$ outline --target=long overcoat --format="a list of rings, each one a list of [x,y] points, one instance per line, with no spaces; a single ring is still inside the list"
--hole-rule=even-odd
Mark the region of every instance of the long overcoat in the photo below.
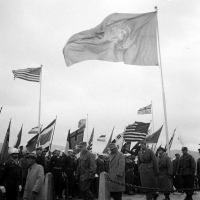
[[[172,180],[173,168],[172,163],[170,157],[165,154],[162,154],[162,155],[158,157],[159,174],[158,179],[158,185],[160,189],[166,189],[171,190],[173,187]]]
[[[117,151],[115,155],[114,156],[110,155],[109,158],[109,175],[111,179],[125,183],[125,157],[122,153]],[[121,192],[125,191],[125,186],[122,186],[115,183],[109,182],[109,188],[110,192]]]
[[[23,198],[23,200],[46,200],[46,199],[44,191],[44,171],[42,166],[35,163],[29,169],[26,181],[26,183]],[[33,191],[37,192],[39,194],[37,194],[35,199],[33,199],[32,195],[31,195]]]
[[[157,181],[156,176],[158,173],[159,172],[157,160],[152,150],[148,149],[145,149],[145,151],[139,151],[138,154],[138,161],[139,169],[141,184],[143,187],[156,188],[157,188]]]

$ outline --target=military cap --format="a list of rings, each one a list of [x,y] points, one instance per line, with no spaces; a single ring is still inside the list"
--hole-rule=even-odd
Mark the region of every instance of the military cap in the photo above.
[[[182,147],[182,151],[187,151],[189,149],[186,147]]]
[[[68,152],[74,152],[73,149],[68,149]]]
[[[80,142],[78,146],[77,144],[77,147],[81,147],[85,146],[86,147],[87,146],[87,142]]]
[[[114,143],[110,143],[109,148],[110,150],[118,148],[117,147],[115,143]]]
[[[62,151],[58,148],[57,148],[52,152],[59,151],[59,152]]]
[[[175,156],[177,155],[181,156],[180,155],[179,153],[176,153]]]
[[[37,159],[37,155],[33,153],[30,153],[27,157],[27,158],[31,158],[36,160]]]
[[[159,151],[161,150],[165,152],[167,151],[162,147],[160,147],[156,150]]]
[[[36,146],[36,150],[42,150],[42,146],[38,146],[37,148]]]

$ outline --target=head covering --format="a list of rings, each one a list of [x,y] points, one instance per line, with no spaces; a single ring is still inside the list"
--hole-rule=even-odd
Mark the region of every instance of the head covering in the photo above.
[[[22,153],[23,156],[30,153],[27,149],[25,150],[23,150]]]
[[[42,150],[42,146],[38,146],[37,148],[36,146],[36,150]]]
[[[85,146],[86,147],[87,146],[87,142],[80,142],[78,146],[77,144],[77,147],[81,147]]]
[[[181,156],[180,155],[179,153],[176,153],[175,156],[177,155]]]
[[[56,151],[60,151],[58,152],[62,151],[58,148],[56,148],[53,152],[54,153]]]
[[[33,153],[30,153],[27,157],[27,158],[31,158],[36,160],[37,159],[37,155]]]
[[[68,152],[74,152],[73,149],[68,149]]]
[[[117,147],[115,143],[114,143],[110,143],[109,148],[110,150],[118,148]]]
[[[161,151],[166,152],[166,150],[162,147],[160,147],[156,150],[158,151],[163,150]]]
[[[197,150],[200,151],[200,148]]]
[[[182,147],[182,151],[187,151],[189,149],[186,147]]]
[[[18,149],[14,148],[13,148],[11,149],[10,149],[9,153],[11,154],[9,155],[14,154],[18,154],[19,153]]]
[[[145,144],[145,146],[147,142],[145,141],[147,140],[142,140],[141,139],[140,144]]]

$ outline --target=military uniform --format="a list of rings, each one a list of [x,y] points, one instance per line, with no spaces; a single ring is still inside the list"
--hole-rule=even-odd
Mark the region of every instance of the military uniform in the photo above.
[[[49,170],[52,174],[54,179],[54,183],[55,195],[60,197],[62,192],[62,187],[61,189],[62,181],[62,161],[61,157],[57,157],[55,154],[53,157],[51,157],[49,165]]]
[[[177,174],[180,174],[180,184],[181,188],[185,189],[186,188],[193,188],[194,186],[194,177],[196,166],[194,158],[189,154],[187,152],[184,156],[184,153],[180,158],[179,160]],[[186,191],[187,197],[185,198],[189,200],[192,199],[193,191]],[[183,148],[185,148],[184,146]]]
[[[6,200],[17,200],[18,193],[19,187],[19,186],[21,183],[21,169],[19,163],[18,165],[18,161],[14,161],[12,158],[5,162],[3,172],[3,179],[5,184],[6,194]]]
[[[23,197],[24,187],[25,189],[26,180],[28,173],[29,166],[27,162],[27,159],[24,157],[19,160],[19,164],[21,168],[22,172],[21,170],[22,174],[22,187],[21,194]]]

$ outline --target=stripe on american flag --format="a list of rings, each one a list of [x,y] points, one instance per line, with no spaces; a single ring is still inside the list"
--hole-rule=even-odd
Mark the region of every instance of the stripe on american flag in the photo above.
[[[40,82],[40,79],[41,67],[37,68],[30,68],[24,69],[14,70],[12,71],[14,75],[14,78],[17,78],[29,81],[36,82]]]

